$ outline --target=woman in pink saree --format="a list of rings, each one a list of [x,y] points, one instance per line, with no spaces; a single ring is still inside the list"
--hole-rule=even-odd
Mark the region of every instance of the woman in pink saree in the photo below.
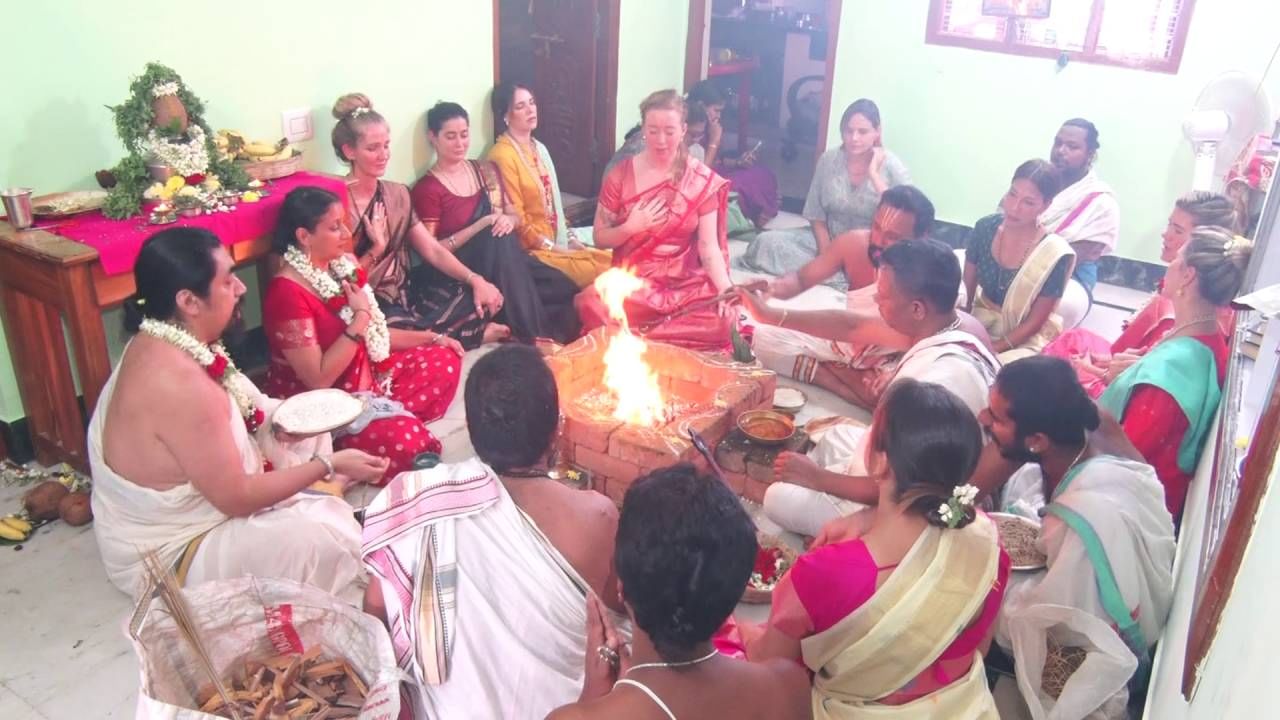
[[[596,246],[613,250],[613,266],[627,268],[645,282],[645,286],[628,298],[625,308],[631,330],[647,339],[705,351],[729,350],[736,313],[720,297],[732,284],[729,277],[726,224],[728,183],[701,162],[689,156],[683,142],[686,130],[684,100],[673,90],[654,92],[641,105],[646,145],[644,151],[619,163],[606,175],[599,197],[593,238]],[[575,299],[585,332],[609,323],[610,317],[595,288],[590,286]]]
[[[1121,334],[1112,342],[1086,329],[1078,328],[1063,333],[1044,349],[1042,353],[1068,360],[1076,370],[1079,380],[1091,397],[1098,399],[1112,381],[1167,335],[1174,326],[1173,303],[1158,291],[1125,322]],[[1161,261],[1171,263],[1189,240],[1194,229],[1203,226],[1220,226],[1238,232],[1237,210],[1233,202],[1223,195],[1202,191],[1195,191],[1177,200],[1163,235]],[[1225,335],[1231,335],[1232,312],[1227,308],[1219,317],[1220,328]]]

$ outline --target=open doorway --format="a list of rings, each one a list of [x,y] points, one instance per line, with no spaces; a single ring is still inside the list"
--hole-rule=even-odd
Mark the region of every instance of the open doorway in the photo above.
[[[831,89],[841,5],[840,0],[773,0],[764,3],[747,0],[691,0],[685,77],[686,89],[702,79],[711,79],[727,102],[723,115],[724,147],[742,154],[753,151],[757,163],[771,170],[777,179],[782,210],[800,213],[818,158],[825,148],[831,110]]]
[[[495,44],[494,82],[512,81],[529,87],[539,102],[539,124],[535,135],[546,145],[556,168],[567,212],[573,222],[572,206],[580,199],[596,196],[604,169],[614,150],[617,85],[619,0],[494,0]]]

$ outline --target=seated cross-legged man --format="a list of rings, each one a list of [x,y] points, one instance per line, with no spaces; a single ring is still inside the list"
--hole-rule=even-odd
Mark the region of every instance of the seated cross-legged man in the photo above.
[[[354,481],[379,480],[388,462],[353,449],[332,453],[328,435],[304,439],[273,435],[271,417],[279,403],[265,396],[232,365],[218,341],[232,322],[245,287],[232,272],[232,259],[216,236],[198,228],[176,228],[156,234],[143,245],[134,270],[137,295],[125,303],[126,327],[135,334],[103,391],[88,430],[95,534],[109,579],[122,591],[136,595],[145,583],[141,551],[151,550],[187,584],[246,575],[287,578],[314,585],[353,603],[359,601],[363,580],[359,555],[361,530],[345,500],[328,495],[298,492],[328,477],[341,489]]]
[[[569,488],[548,477],[559,415],[557,386],[538,349],[510,344],[493,351],[474,364],[463,391],[470,438],[479,459],[399,475],[366,508],[363,556],[372,576],[365,609],[387,619],[398,663],[411,676],[414,717],[449,718],[542,718],[553,709],[577,698],[583,683],[588,594],[620,609],[612,559],[618,513],[611,500],[597,493]]]
[[[1173,598],[1174,527],[1159,478],[1132,445],[1109,440],[1099,426],[1115,421],[1102,417],[1066,361],[1041,355],[1012,362],[1001,370],[980,423],[1005,457],[1024,464],[1003,488],[1002,508],[1043,520],[1037,548],[1047,556],[1047,568],[1010,583],[995,636],[1005,650],[1011,647],[1011,628],[1016,629],[1021,612],[1041,605],[1064,606],[1088,613],[1114,628],[1140,662],[1150,660],[1150,651],[1163,629]]]
[[[1000,364],[981,339],[965,327],[962,316],[955,308],[961,276],[959,261],[943,242],[927,240],[902,240],[883,251],[875,295],[878,310],[875,321],[845,321],[846,327],[884,323],[882,332],[903,336],[906,350],[884,381],[884,386],[904,377],[943,385],[959,397],[975,416],[986,407],[988,391]],[[807,535],[815,535],[826,521],[858,510],[862,503],[874,503],[879,493],[864,468],[866,435],[863,430],[842,426],[826,430],[811,457],[787,452],[778,456],[774,482],[765,493],[765,513],[784,528]],[[764,310],[749,293],[742,293],[755,313]],[[848,316],[846,311],[832,311],[835,315]]]
[[[763,364],[779,374],[822,387],[851,403],[869,409],[875,406],[876,399],[892,376],[903,352],[912,344],[909,338],[887,326],[879,316],[876,304],[876,276],[884,250],[903,240],[924,238],[934,221],[934,208],[927,198],[913,186],[897,186],[884,192],[870,230],[851,231],[835,238],[820,256],[795,273],[786,274],[769,284],[765,296],[782,300],[791,299],[843,269],[853,289],[847,294],[846,309],[805,311],[777,308],[753,314],[760,325],[754,330],[753,351]],[[985,333],[976,321],[963,315],[960,322],[969,331],[985,339]]]

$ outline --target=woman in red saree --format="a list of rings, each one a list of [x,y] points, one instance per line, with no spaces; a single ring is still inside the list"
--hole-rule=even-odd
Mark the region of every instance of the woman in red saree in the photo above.
[[[356,448],[391,460],[384,482],[411,468],[414,457],[421,452],[440,452],[441,444],[424,424],[442,416],[452,400],[460,379],[462,346],[456,339],[429,331],[425,343],[395,350],[382,314],[355,259],[341,251],[350,242],[342,201],[330,192],[316,187],[300,187],[289,193],[281,209],[274,236],[274,248],[285,257],[279,274],[271,280],[264,294],[263,320],[271,355],[264,391],[274,397],[288,397],[310,389],[334,387],[366,398],[366,412],[351,425],[338,432],[334,446]]]
[[[697,159],[689,157],[683,141],[686,133],[684,100],[672,89],[653,93],[641,105],[645,150],[622,161],[606,175],[599,197],[594,230],[595,246],[613,250],[613,266],[631,269],[646,285],[626,300],[625,308],[631,329],[648,339],[706,351],[729,350],[737,312],[719,299],[732,285],[728,271],[726,212],[729,183]],[[610,322],[608,312],[593,286],[579,294],[576,302],[585,332]]]
[[[1223,313],[1230,313],[1229,304],[1240,291],[1252,252],[1252,244],[1225,227],[1199,226],[1168,268],[1160,294],[1173,306],[1175,325],[1141,357],[1110,383],[1097,402],[1121,423],[1128,438],[1156,472],[1165,490],[1166,506],[1178,524],[1189,488],[1219,406],[1230,353],[1227,336],[1221,331]]]
[[[1124,325],[1122,332],[1113,343],[1086,329],[1078,328],[1063,333],[1044,349],[1042,353],[1068,360],[1076,370],[1079,380],[1091,397],[1097,399],[1106,389],[1109,383],[1139,359],[1170,332],[1175,325],[1173,303],[1157,291]],[[1218,226],[1237,231],[1237,211],[1232,201],[1222,195],[1205,191],[1195,191],[1177,200],[1164,231],[1161,260],[1167,264],[1172,263],[1190,238],[1193,229],[1203,226]],[[1231,331],[1231,312],[1225,311],[1219,318],[1221,331],[1228,336]]]

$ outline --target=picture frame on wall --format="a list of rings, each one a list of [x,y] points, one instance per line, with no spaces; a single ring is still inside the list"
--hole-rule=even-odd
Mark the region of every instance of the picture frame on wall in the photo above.
[[[1051,0],[983,0],[982,9],[982,14],[991,16],[1027,18],[1034,19],[1045,19],[1050,16]]]

